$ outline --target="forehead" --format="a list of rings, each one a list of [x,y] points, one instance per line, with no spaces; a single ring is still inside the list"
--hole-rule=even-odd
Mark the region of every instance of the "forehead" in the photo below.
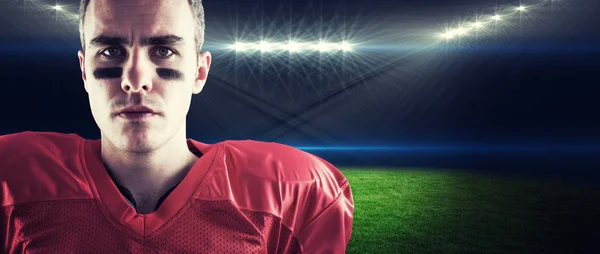
[[[126,37],[132,40],[140,37],[167,34],[174,34],[183,38],[193,38],[194,34],[194,24],[191,10],[187,0],[91,0],[87,8],[84,24],[83,28],[85,32],[87,41],[101,34],[118,35]]]

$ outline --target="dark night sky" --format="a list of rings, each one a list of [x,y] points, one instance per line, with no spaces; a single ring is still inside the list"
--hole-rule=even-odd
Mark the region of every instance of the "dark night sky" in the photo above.
[[[205,48],[213,53],[214,61],[206,88],[201,94],[194,97],[188,119],[188,135],[197,140],[212,142],[229,139],[257,139],[297,145],[361,145],[474,144],[480,147],[535,145],[558,145],[566,149],[578,149],[576,158],[562,164],[595,169],[600,163],[594,159],[600,139],[599,95],[598,80],[600,49],[600,0],[562,0],[545,4],[492,30],[487,34],[451,43],[434,43],[434,33],[442,31],[445,25],[468,19],[479,13],[491,14],[498,7],[512,7],[519,1],[430,0],[404,1],[205,1],[207,27]],[[16,0],[2,0],[6,7],[0,11],[0,63],[3,86],[0,95],[0,134],[29,130],[77,133],[88,138],[100,137],[92,117],[82,84],[76,55],[79,45],[76,26],[63,21],[51,11],[41,11]],[[290,37],[314,40],[320,38],[347,39],[358,43],[353,54],[245,55],[224,50],[222,45],[238,39],[255,40],[262,38],[286,39]],[[514,167],[514,163],[496,161],[484,163],[451,163],[449,158],[456,155],[439,155],[435,163],[426,155],[387,156],[385,161],[396,159],[392,164],[474,167]],[[557,164],[539,158],[530,165]],[[69,1],[71,12],[76,10],[76,1]],[[361,152],[363,164],[370,157]],[[593,149],[579,149],[584,145],[597,147]],[[531,5],[543,1],[524,2]]]

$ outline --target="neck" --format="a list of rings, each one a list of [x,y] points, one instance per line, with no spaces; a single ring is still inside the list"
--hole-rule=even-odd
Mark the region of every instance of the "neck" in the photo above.
[[[198,158],[188,148],[185,132],[185,128],[181,128],[172,138],[162,145],[151,151],[142,153],[129,151],[117,148],[114,144],[102,135],[101,144],[101,157],[104,163],[117,183],[135,193],[141,193],[162,192],[167,190],[181,181]]]

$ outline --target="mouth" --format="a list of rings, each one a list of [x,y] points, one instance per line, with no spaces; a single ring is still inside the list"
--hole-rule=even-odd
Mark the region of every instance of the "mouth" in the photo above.
[[[124,109],[116,113],[115,116],[130,120],[143,120],[151,118],[158,115],[159,114],[152,109],[144,106],[131,106],[129,107]]]
[[[124,112],[117,114],[117,116],[125,119],[132,120],[143,120],[148,119],[157,115],[156,113],[144,112]]]

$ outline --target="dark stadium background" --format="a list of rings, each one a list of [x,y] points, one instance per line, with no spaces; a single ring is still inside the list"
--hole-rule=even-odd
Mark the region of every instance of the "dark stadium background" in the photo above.
[[[251,139],[288,144],[318,155],[338,166],[350,182],[356,204],[352,238],[348,249],[350,253],[383,252],[419,253],[424,252],[553,252],[576,253],[597,252],[600,172],[600,28],[600,0],[559,0],[521,1],[527,6],[538,6],[483,33],[446,42],[436,42],[439,33],[479,14],[490,14],[518,6],[518,1],[486,0],[420,0],[388,1],[329,0],[291,1],[205,0],[206,20],[206,50],[212,51],[213,61],[207,85],[201,94],[194,96],[188,118],[188,137],[207,143],[233,139]],[[82,83],[76,54],[80,47],[76,23],[49,7],[56,2],[32,0],[0,0],[0,135],[28,130],[73,133],[92,139],[100,138]],[[290,38],[307,41],[323,39],[356,43],[352,53],[237,53],[225,48],[236,41],[285,40]],[[78,1],[59,1],[65,10],[76,13]],[[375,171],[387,167],[393,171]]]
[[[432,33],[443,31],[443,26],[481,14],[491,13],[498,7],[515,6],[515,1],[420,0],[416,1],[205,1],[207,31],[205,48],[213,53],[214,60],[209,81],[204,91],[194,98],[188,121],[188,136],[204,142],[216,142],[228,139],[254,139],[279,142],[297,146],[400,146],[401,150],[310,150],[340,165],[420,166],[503,171],[533,171],[546,174],[597,176],[600,132],[598,73],[600,50],[598,1],[568,0],[555,1],[552,8],[546,7],[531,11],[527,16],[487,35],[459,43],[439,44],[428,50],[421,49],[433,41]],[[88,138],[99,138],[99,133],[91,116],[75,53],[79,48],[76,25],[61,20],[54,11],[37,9],[25,1],[3,0],[0,12],[0,61],[2,88],[0,95],[0,134],[28,130],[76,133]],[[303,54],[299,56],[247,54],[236,54],[222,49],[223,45],[241,39],[278,38],[285,41],[289,36],[314,40],[321,38],[347,38],[360,44],[353,54]],[[75,13],[77,1],[61,1],[62,6]]]

